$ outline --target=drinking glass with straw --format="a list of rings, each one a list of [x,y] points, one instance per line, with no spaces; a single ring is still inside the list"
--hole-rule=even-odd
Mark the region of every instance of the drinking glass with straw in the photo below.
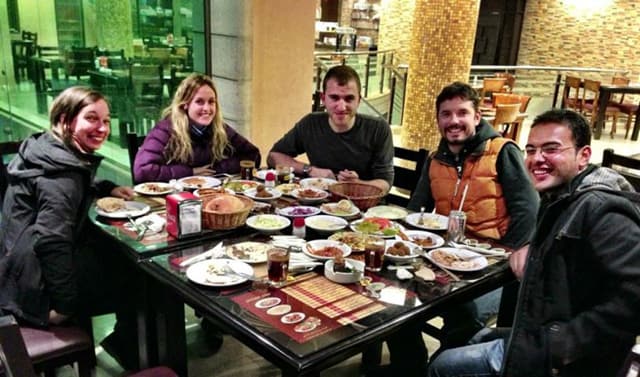
[[[465,201],[468,189],[468,182],[464,187],[460,203],[458,210],[452,210],[449,215],[447,237],[448,242],[460,243],[464,241],[464,236],[466,224],[466,213],[462,210],[464,202]]]

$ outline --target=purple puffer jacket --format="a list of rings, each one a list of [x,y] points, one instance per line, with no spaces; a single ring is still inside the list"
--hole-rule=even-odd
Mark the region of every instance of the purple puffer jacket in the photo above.
[[[169,119],[164,119],[156,124],[146,137],[136,156],[134,164],[134,181],[138,183],[155,181],[166,182],[170,180],[193,175],[193,168],[203,166],[212,163],[211,148],[208,140],[199,139],[193,136],[191,137],[193,152],[192,162],[186,164],[174,162],[168,164],[163,153],[171,134],[172,125]],[[232,151],[227,150],[226,153],[229,157],[223,160],[214,162],[212,169],[219,173],[226,173],[235,174],[240,171],[239,160],[251,160],[256,162],[256,166],[260,166],[261,158],[259,149],[225,123],[225,128]]]

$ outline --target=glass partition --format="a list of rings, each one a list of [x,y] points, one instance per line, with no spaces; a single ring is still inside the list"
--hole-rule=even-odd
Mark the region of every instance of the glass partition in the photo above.
[[[35,131],[49,128],[47,112],[53,98],[66,88],[75,85],[89,86],[104,93],[110,101],[112,116],[112,130],[109,140],[100,151],[107,158],[103,166],[111,171],[104,173],[122,183],[129,183],[129,164],[126,148],[126,132],[146,134],[159,119],[161,110],[168,104],[182,78],[197,67],[202,71],[205,63],[194,60],[194,56],[203,57],[205,39],[199,37],[194,45],[193,24],[194,6],[201,6],[197,0],[38,0],[36,7],[33,0],[0,0],[7,3],[7,12],[0,12],[0,38],[11,43],[2,44],[4,53],[0,55],[0,67],[6,74],[0,76],[0,114],[3,129],[0,138],[23,138]]]

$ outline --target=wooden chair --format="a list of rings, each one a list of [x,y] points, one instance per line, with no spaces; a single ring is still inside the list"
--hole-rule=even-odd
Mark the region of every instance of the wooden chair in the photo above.
[[[640,160],[631,157],[615,154],[614,150],[610,148],[603,150],[603,158],[601,166],[611,168],[616,170],[632,184],[636,191],[640,191],[640,169]],[[630,169],[639,172],[637,175],[630,171]]]
[[[593,124],[597,116],[598,108],[598,102],[600,85],[600,81],[584,79],[584,89],[582,94],[582,98],[580,102],[580,107],[584,115],[588,116]],[[617,107],[607,105],[605,112],[605,120],[612,116],[613,119],[612,128],[615,129],[618,115],[620,111]]]
[[[567,108],[581,113],[581,101],[582,81],[579,77],[569,76],[567,75],[565,78],[565,85],[563,91],[563,95],[562,104],[563,108]]]
[[[42,368],[43,360],[38,361],[32,354],[29,343],[34,341],[31,337],[30,330],[20,327],[13,316],[8,315],[0,317],[0,375],[3,371],[6,376],[36,377],[38,373],[44,372],[46,377],[55,376],[55,371]],[[78,360],[74,358],[80,353],[93,353],[93,343],[86,345],[83,333],[71,334],[71,330],[77,329],[72,327],[63,327],[58,331],[61,327],[57,326],[50,331],[40,330],[35,331],[48,334],[44,337],[50,342],[47,346],[51,348],[50,357],[63,363],[58,366],[69,364],[65,360],[77,361],[79,365],[78,372],[79,377],[91,376],[94,364],[88,368]],[[177,377],[176,373],[167,367],[156,367],[128,375],[132,377]],[[52,351],[55,346],[55,352]]]
[[[492,93],[503,92],[507,79],[503,77],[489,77],[483,79],[483,86],[481,90],[480,95],[482,103],[481,104],[485,106],[492,107],[491,96]]]
[[[35,376],[35,373],[44,373],[46,377],[55,376],[55,369],[66,365],[77,364],[79,377],[90,377],[95,364],[95,357],[92,338],[83,330],[74,326],[52,326],[46,330],[22,326],[18,324],[13,316],[9,315],[0,317],[0,353],[4,353],[2,359],[4,368],[13,376]]]
[[[505,137],[510,138],[514,140],[515,134],[516,133],[514,129],[513,124],[517,122],[520,114],[519,110],[521,105],[518,103],[509,104],[497,105],[494,119],[490,122],[495,130]]]
[[[633,117],[637,114],[638,110],[638,104],[629,103],[624,101],[624,94],[622,94],[619,99],[613,99],[609,101],[609,105],[616,107],[620,113],[625,114],[627,118],[625,126],[625,139],[627,139]],[[628,86],[630,82],[630,79],[625,77],[613,77],[612,84],[615,85]],[[611,130],[611,137],[613,138],[616,132],[615,122]]]
[[[134,164],[136,155],[139,148],[142,144],[146,136],[144,135],[138,135],[134,132],[128,132],[127,135],[127,146],[128,154],[130,165],[130,171],[132,183],[136,184],[134,173]]]
[[[512,93],[513,91],[514,85],[515,87],[516,76],[510,73],[504,72],[499,72],[495,74],[496,77],[505,78],[506,78],[506,82],[504,88],[503,86],[503,91],[507,93]]]
[[[75,76],[78,81],[80,81],[82,77],[88,76],[88,71],[95,68],[95,49],[87,47],[72,47],[71,50],[65,51],[64,69],[65,67],[65,78],[68,80],[70,76]]]
[[[150,119],[154,120],[158,119],[163,103],[163,92],[164,88],[163,73],[162,65],[142,65],[134,64],[130,66],[130,84],[133,94],[133,111],[136,124],[137,126],[145,119]]]
[[[386,197],[387,203],[394,204],[404,207],[408,204],[411,194],[415,188],[421,174],[424,165],[428,155],[428,151],[424,149],[415,150],[398,147],[394,147],[394,161],[399,163],[394,163],[394,178],[392,190]],[[413,168],[407,167],[411,165],[415,166]],[[402,160],[403,162],[397,161]]]

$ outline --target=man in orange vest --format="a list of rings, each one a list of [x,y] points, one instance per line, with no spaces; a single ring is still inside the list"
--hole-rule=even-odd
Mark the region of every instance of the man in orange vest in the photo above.
[[[466,83],[455,82],[443,88],[436,101],[438,127],[442,136],[437,150],[429,157],[407,208],[416,211],[423,207],[430,211],[435,207],[437,214],[448,216],[450,211],[461,206],[467,217],[466,234],[475,238],[492,240],[517,251],[527,244],[535,227],[535,221],[539,200],[539,196],[533,187],[524,166],[523,155],[517,144],[511,140],[504,138],[483,119],[479,110],[480,99],[476,91]],[[497,290],[441,314],[444,320],[440,351],[449,348],[464,345],[474,334],[485,326],[485,322],[498,312],[501,290]],[[415,350],[424,349],[422,337],[409,336],[407,329],[387,340],[391,353],[392,369],[396,364],[405,365],[408,358],[416,359]],[[463,191],[467,191],[466,198],[461,205]]]

